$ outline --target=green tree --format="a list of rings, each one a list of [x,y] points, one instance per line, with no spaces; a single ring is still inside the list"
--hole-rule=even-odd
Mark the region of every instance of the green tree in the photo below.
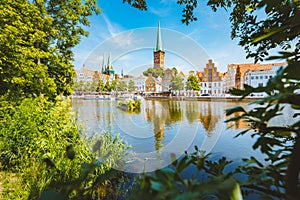
[[[85,82],[84,86],[84,90],[87,91],[92,91],[92,83],[90,82]]]
[[[74,90],[77,91],[82,91],[84,88],[84,82],[82,81],[78,81],[74,83]]]
[[[189,90],[194,90],[199,91],[200,89],[200,84],[197,77],[193,75],[190,75],[187,80],[186,85],[186,89]]]
[[[153,68],[151,67],[149,68],[143,72],[144,77],[145,76],[149,76],[148,75],[150,72],[153,76],[154,72],[153,74]]]
[[[154,76],[155,78],[159,77],[163,77],[164,75],[164,69],[162,68],[157,68],[155,69],[151,67],[149,68],[145,71],[143,73],[144,76],[148,76],[149,73],[153,74],[151,75]]]
[[[49,76],[54,79],[57,87],[57,94],[69,95],[71,93],[74,76],[74,67],[72,63],[74,59],[72,48],[79,44],[81,36],[88,36],[88,32],[83,29],[84,26],[89,26],[90,24],[88,17],[94,14],[98,14],[102,11],[97,6],[97,0],[70,1],[66,0],[58,1],[47,0],[43,1],[39,1],[35,0],[34,2],[36,6],[38,6],[40,10],[45,10],[44,14],[48,14],[52,18],[52,22],[51,26],[55,34],[49,36],[49,41],[45,44],[39,42],[39,46],[43,45],[48,47],[52,56],[41,62],[47,63]],[[54,49],[50,47],[54,45]]]
[[[120,81],[117,86],[117,90],[120,91],[126,91],[127,89],[127,85],[125,81]]]
[[[39,95],[41,93],[51,95],[55,93],[57,88],[54,78],[50,77],[48,73],[48,66],[44,63],[40,63],[41,59],[47,59],[51,57],[51,52],[46,49],[36,47],[36,41],[48,41],[48,35],[53,34],[54,30],[51,29],[52,21],[50,16],[46,15],[42,17],[42,11],[37,6],[26,1],[16,0],[18,1],[1,1],[0,8],[1,12],[0,13],[0,65],[0,95],[6,95],[11,99],[17,99],[21,96]]]
[[[99,84],[95,81],[92,81],[91,86],[91,91],[96,92],[97,88],[97,84]]]
[[[133,80],[130,80],[128,84],[128,91],[130,92],[134,91],[137,87],[134,82]]]
[[[103,91],[104,90],[104,86],[105,86],[103,81],[101,80],[99,80],[97,86],[96,91],[99,92]]]
[[[36,96],[43,94],[52,98],[59,94],[67,95],[71,94],[73,87],[73,81],[75,73],[72,63],[73,61],[73,55],[72,48],[79,43],[81,36],[86,36],[87,32],[83,30],[83,26],[89,25],[88,17],[101,11],[97,8],[95,0],[79,1],[69,1],[65,0],[61,1],[27,1],[18,0],[14,1],[0,1],[0,19],[0,54],[0,95],[5,95],[11,99],[17,99],[30,96]]]
[[[174,72],[174,76],[177,76],[178,75],[178,71],[176,67],[173,67],[172,70]]]
[[[183,80],[182,78],[176,75],[176,76],[173,77],[171,81],[170,86],[171,90],[182,90],[184,89],[184,85]]]
[[[111,83],[111,86],[110,84],[111,92],[113,90],[114,92],[117,88],[118,82],[117,80],[113,80]]]
[[[111,87],[109,82],[107,81],[104,86],[103,91],[107,91],[107,92],[111,91]]]
[[[182,18],[181,22],[187,24],[187,25],[191,22],[197,20],[197,18],[195,17],[193,12],[197,5],[198,0],[178,0],[177,3],[177,4],[186,6],[182,9]],[[127,3],[133,7],[142,10],[147,10],[147,5],[146,0],[123,0],[123,3]],[[219,2],[218,0],[217,2]]]
[[[238,107],[228,110],[226,114],[239,113],[239,117],[230,119],[236,121],[240,120],[249,122],[251,126],[239,135],[246,134],[249,130],[251,134],[258,136],[253,148],[258,149],[268,157],[265,159],[271,162],[265,166],[258,161],[252,158],[245,159],[247,163],[254,163],[254,166],[250,166],[242,168],[243,172],[248,175],[251,187],[258,191],[261,191],[269,195],[289,199],[297,199],[300,191],[299,187],[300,157],[300,125],[299,120],[293,121],[298,114],[300,109],[299,99],[300,77],[300,42],[299,37],[300,23],[299,19],[300,15],[300,1],[282,1],[248,0],[246,1],[218,1],[219,3],[211,1],[208,4],[215,10],[219,7],[231,7],[232,37],[240,39],[240,45],[244,47],[249,57],[254,57],[255,61],[262,60],[269,55],[269,51],[274,48],[282,48],[278,56],[272,56],[267,59],[285,59],[289,62],[287,67],[278,71],[277,76],[269,80],[268,84],[263,87],[254,88],[246,85],[244,91],[236,90],[230,91],[236,94],[241,95],[244,97],[252,93],[259,92],[264,92],[268,95],[264,99],[253,102],[257,106],[250,111],[244,110],[244,108]],[[291,124],[284,126],[271,126],[270,121],[278,115],[282,115],[283,109],[288,103],[293,109],[296,114],[290,118]],[[261,177],[265,174],[269,174],[268,182]],[[262,12],[265,15],[258,15],[258,11]],[[292,141],[291,145],[286,141]],[[253,134],[253,130],[257,131]]]

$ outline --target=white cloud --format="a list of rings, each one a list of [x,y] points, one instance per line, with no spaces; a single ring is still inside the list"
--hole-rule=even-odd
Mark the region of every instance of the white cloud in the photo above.
[[[129,48],[133,45],[134,41],[134,40],[133,36],[132,31],[128,31],[130,32],[123,33],[120,35],[116,35],[110,39],[112,43],[120,48],[124,49],[125,48]]]
[[[122,28],[118,25],[116,23],[112,23],[105,14],[102,14],[102,16],[106,24],[106,26],[105,26],[107,29],[110,35],[110,37],[114,37],[115,36],[122,31]]]

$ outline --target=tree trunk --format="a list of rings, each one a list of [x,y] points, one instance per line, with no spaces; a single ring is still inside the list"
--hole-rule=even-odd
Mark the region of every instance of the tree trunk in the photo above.
[[[298,197],[298,180],[300,168],[300,135],[298,132],[297,136],[295,146],[292,152],[288,166],[286,177],[286,199],[297,199]]]

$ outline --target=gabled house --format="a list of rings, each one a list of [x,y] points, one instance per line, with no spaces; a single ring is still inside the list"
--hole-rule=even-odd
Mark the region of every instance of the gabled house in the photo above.
[[[145,82],[145,91],[148,92],[162,92],[162,80],[159,76],[158,78],[153,77],[151,73],[149,73],[147,78]]]

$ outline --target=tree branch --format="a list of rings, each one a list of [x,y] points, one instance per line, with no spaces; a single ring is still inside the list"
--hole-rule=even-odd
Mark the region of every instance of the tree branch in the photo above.
[[[295,145],[290,158],[286,175],[286,195],[287,199],[297,199],[298,195],[298,180],[300,168],[300,130],[298,130],[298,132]]]

